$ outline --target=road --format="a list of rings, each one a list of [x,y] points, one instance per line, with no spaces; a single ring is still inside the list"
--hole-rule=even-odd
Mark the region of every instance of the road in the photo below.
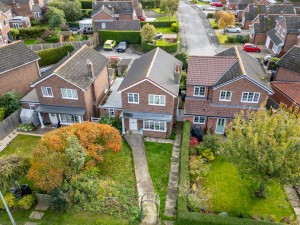
[[[181,29],[182,45],[183,49],[187,49],[189,55],[211,56],[216,54],[216,49],[210,41],[208,37],[207,31],[204,26],[201,18],[196,10],[192,8],[192,6],[185,1],[181,1],[179,5],[178,13],[178,17]]]

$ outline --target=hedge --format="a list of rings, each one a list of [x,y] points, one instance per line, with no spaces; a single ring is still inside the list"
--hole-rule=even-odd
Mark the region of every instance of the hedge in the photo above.
[[[71,27],[79,27],[79,22],[68,22],[68,26]]]
[[[40,28],[42,27],[36,28],[38,27],[33,27],[31,28],[21,28],[17,30],[19,30],[19,34],[17,36],[18,39],[33,39],[40,38],[47,29],[45,28]]]
[[[171,53],[176,52],[178,48],[178,44],[177,42],[175,43],[171,43],[168,45],[155,45],[142,41],[141,46],[145,51],[150,51],[156,48],[157,47],[159,47],[165,51],[169,53]]]
[[[69,53],[70,53],[74,50],[74,46],[72,45],[66,45],[61,47],[48,49],[40,51],[37,52],[37,53],[41,59],[39,61],[39,65],[42,66],[46,66],[54,64],[58,62],[63,58]]]
[[[92,1],[81,1],[81,5],[82,9],[92,9]]]
[[[162,21],[150,22],[142,21],[141,24],[142,28],[146,23],[153,25],[155,27],[171,27],[172,23],[177,23],[176,19],[174,22],[174,20],[172,21]]]
[[[125,40],[129,42],[131,44],[140,44],[141,42],[141,40],[140,31],[116,31],[108,30],[102,31],[104,30],[100,31],[99,32],[100,38],[103,42],[107,40],[114,40],[118,43]]]
[[[81,19],[86,18],[90,18],[92,14],[92,9],[83,9],[81,10],[82,14]]]

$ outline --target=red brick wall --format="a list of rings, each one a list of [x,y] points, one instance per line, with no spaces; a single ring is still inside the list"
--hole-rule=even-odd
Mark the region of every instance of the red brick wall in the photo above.
[[[249,29],[249,25],[251,25],[252,24],[252,20],[246,20],[244,25],[244,29]]]
[[[101,117],[103,115],[108,115],[109,114],[109,110],[107,109],[100,109],[100,113]],[[119,118],[120,114],[121,114],[122,110],[119,110],[115,109],[115,118]]]
[[[20,95],[20,97],[22,97],[26,95],[31,89],[29,85],[34,82],[34,81],[40,77],[39,72],[39,68],[37,63],[36,61],[31,63],[30,63],[2,74],[0,74],[0,94],[6,93],[7,92],[13,90],[17,91]]]
[[[253,42],[255,44],[260,45],[264,45],[266,41],[267,35],[265,34],[255,34],[255,36]]]
[[[28,16],[32,17],[32,11],[31,13],[32,6],[30,4],[26,3],[22,4],[23,3],[19,3],[20,8],[17,8],[15,4],[7,4],[11,7],[12,13],[16,15],[17,16]]]
[[[99,13],[92,17],[94,21],[100,20],[98,21],[105,20],[111,20],[111,21],[115,19],[110,15],[102,11],[100,12]]]
[[[283,47],[282,53],[281,55],[285,54],[288,51],[295,45],[298,44],[298,34],[296,33],[290,33],[288,34],[287,35],[285,41],[285,43]]]
[[[133,19],[132,16],[132,14],[120,14],[119,16],[119,20],[129,20]]]
[[[293,103],[293,101],[291,100],[281,92],[277,89],[271,84],[271,86],[274,92],[275,93],[271,96],[269,97],[272,99],[277,103],[280,104],[281,102],[287,105],[287,106],[291,106]]]
[[[277,81],[293,81],[300,82],[300,74],[287,69],[282,67],[279,67],[276,74],[275,79]]]

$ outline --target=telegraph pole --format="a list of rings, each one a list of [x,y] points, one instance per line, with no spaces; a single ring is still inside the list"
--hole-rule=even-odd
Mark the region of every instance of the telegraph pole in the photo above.
[[[12,214],[11,214],[9,209],[7,205],[1,192],[0,190],[0,197],[5,207],[9,217],[11,221],[12,225],[16,225],[16,224],[12,216]]]

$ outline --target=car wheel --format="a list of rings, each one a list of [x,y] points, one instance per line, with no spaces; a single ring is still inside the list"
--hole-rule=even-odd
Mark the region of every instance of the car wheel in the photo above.
[[[237,29],[236,33],[240,33],[239,29],[238,31]]]

